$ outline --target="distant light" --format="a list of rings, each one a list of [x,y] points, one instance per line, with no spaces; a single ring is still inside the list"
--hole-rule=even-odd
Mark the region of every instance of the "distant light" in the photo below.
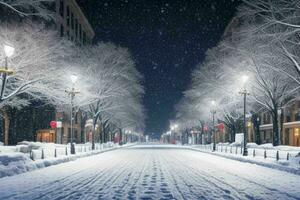
[[[213,100],[212,99],[211,103],[214,107],[216,104],[217,103]]]
[[[14,54],[15,48],[11,46],[7,45],[4,45],[4,50],[6,57],[10,57]]]
[[[247,75],[243,75],[241,78],[243,84],[244,84],[248,81],[249,77]]]
[[[78,78],[76,75],[71,75],[71,79],[72,83],[76,83],[76,82]]]

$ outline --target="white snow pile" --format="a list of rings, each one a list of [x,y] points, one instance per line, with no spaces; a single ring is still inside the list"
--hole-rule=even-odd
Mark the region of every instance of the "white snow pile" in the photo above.
[[[75,160],[78,158],[89,156],[120,148],[120,146],[112,143],[107,143],[100,146],[97,150],[91,151],[90,150],[86,152],[79,150],[85,148],[86,148],[86,144],[77,144],[76,146],[77,150],[75,155],[70,155],[72,154],[65,155],[65,147],[69,145],[64,145],[34,142],[29,142],[25,141],[20,143],[16,146],[2,146],[0,149],[0,178],[7,176],[11,176],[22,173],[62,163]],[[57,153],[57,158],[52,155],[55,147],[63,147],[63,154]],[[29,151],[35,152],[35,160],[31,160]],[[45,159],[40,159],[40,155],[37,154],[41,152],[42,148],[44,152]],[[135,144],[122,145],[125,147],[130,146]],[[52,154],[50,156],[46,153],[49,152]]]
[[[282,146],[284,145],[274,147],[272,144],[268,143],[269,144],[258,145],[255,143],[247,143],[248,151],[248,156],[242,156],[241,153],[242,151],[240,146],[235,143],[230,144],[226,143],[219,143],[216,147],[216,151],[212,153],[210,145],[194,145],[187,148],[191,148],[190,149],[208,153],[220,156],[231,159],[263,166],[288,172],[295,174],[300,175],[300,147],[286,146]],[[280,158],[277,162],[277,155]],[[266,157],[264,156],[266,152]]]
[[[28,171],[30,171],[37,168],[34,163],[29,157],[22,153],[3,153],[1,154],[0,155],[0,177],[9,176],[11,176],[15,174],[19,174]]]

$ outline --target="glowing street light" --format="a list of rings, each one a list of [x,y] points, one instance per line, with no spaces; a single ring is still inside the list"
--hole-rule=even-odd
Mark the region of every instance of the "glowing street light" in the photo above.
[[[71,75],[71,80],[74,85],[77,81],[78,77],[75,75]]]
[[[242,75],[241,80],[244,85],[248,80],[250,78],[246,75]]]
[[[70,146],[71,154],[75,154],[75,147],[73,142],[74,138],[74,132],[73,123],[73,119],[74,99],[75,95],[79,93],[79,91],[76,91],[75,88],[75,84],[78,78],[76,75],[71,75],[70,80],[71,78],[72,84],[73,82],[72,89],[69,91],[65,91],[70,95],[71,99],[71,118],[70,122],[71,130],[71,137]],[[95,146],[94,141],[94,134],[93,132],[92,141],[92,148],[94,151]]]
[[[245,85],[244,88],[240,93],[242,96],[243,94],[244,100],[244,115],[243,117],[244,123],[243,127],[244,137],[243,147],[244,146],[243,156],[247,156],[248,155],[247,144],[248,135],[247,130],[246,113],[246,98],[248,94],[249,96],[249,93],[247,91]],[[249,77],[247,75],[243,75],[241,78],[243,85],[248,81]]]
[[[4,98],[3,97],[4,92],[6,83],[7,81],[7,76],[12,74],[15,72],[12,70],[8,70],[8,58],[12,56],[14,54],[15,48],[11,46],[7,45],[4,45],[3,49],[5,54],[5,66],[4,68],[0,68],[0,72],[2,75],[2,85],[0,95],[0,99]]]
[[[215,122],[216,106],[216,101],[214,100],[212,100],[211,103],[212,106],[211,111],[213,118],[213,151],[217,150],[216,149],[216,138],[215,133],[216,135],[215,130]]]
[[[14,54],[15,48],[13,47],[8,45],[4,45],[4,49],[5,55],[8,59],[10,57]]]

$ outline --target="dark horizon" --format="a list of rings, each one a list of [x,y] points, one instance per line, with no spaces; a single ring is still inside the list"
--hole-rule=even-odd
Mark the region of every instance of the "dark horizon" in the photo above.
[[[219,42],[224,31],[231,18],[234,16],[236,8],[240,2],[237,0],[227,1],[211,0],[213,1],[203,3],[191,0],[189,1],[163,1],[161,0],[154,2],[143,0],[104,1],[88,0],[77,0],[90,22],[96,33],[95,42],[112,42],[116,44],[129,49],[136,63],[137,69],[144,75],[144,85],[145,89],[144,104],[147,111],[146,128],[145,133],[159,136],[159,134],[168,130],[169,126],[169,120],[175,117],[174,105],[181,99],[182,93],[189,85],[191,72],[195,66],[203,61],[205,57],[205,53],[208,49],[213,47]]]

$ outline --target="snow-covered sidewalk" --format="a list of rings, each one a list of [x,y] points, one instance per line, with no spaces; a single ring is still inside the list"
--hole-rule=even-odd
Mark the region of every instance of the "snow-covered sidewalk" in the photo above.
[[[185,147],[193,150],[207,153],[231,159],[243,162],[246,162],[263,166],[292,173],[300,175],[300,147],[288,147],[286,146],[272,147],[269,145],[264,145],[258,146],[249,145],[248,150],[248,156],[242,156],[243,149],[239,146],[231,146],[227,144],[218,144],[216,147],[216,151],[212,153],[212,144],[210,145],[195,145],[187,146]]]
[[[0,178],[0,199],[12,200],[21,199],[31,200],[56,199],[158,199],[209,199],[281,199],[300,199],[300,188],[299,176],[292,174],[256,165],[232,160],[209,154],[189,150],[183,147],[156,145],[135,145],[137,146],[122,149],[80,159],[70,162],[10,177]]]
[[[95,145],[96,149],[92,151],[91,144],[82,144],[76,145],[76,154],[72,155],[70,152],[69,145],[65,145],[49,144],[44,143],[40,144],[31,142],[26,148],[25,144],[14,146],[7,147],[1,146],[2,154],[0,151],[0,178],[7,176],[11,176],[22,173],[46,167],[75,160],[79,158],[90,156],[116,149],[122,147],[114,143],[99,144]],[[30,145],[37,147],[34,149],[26,150],[26,153],[20,152],[25,150]],[[130,146],[135,144],[129,144],[122,146],[125,147]],[[23,150],[19,150],[23,148]]]

